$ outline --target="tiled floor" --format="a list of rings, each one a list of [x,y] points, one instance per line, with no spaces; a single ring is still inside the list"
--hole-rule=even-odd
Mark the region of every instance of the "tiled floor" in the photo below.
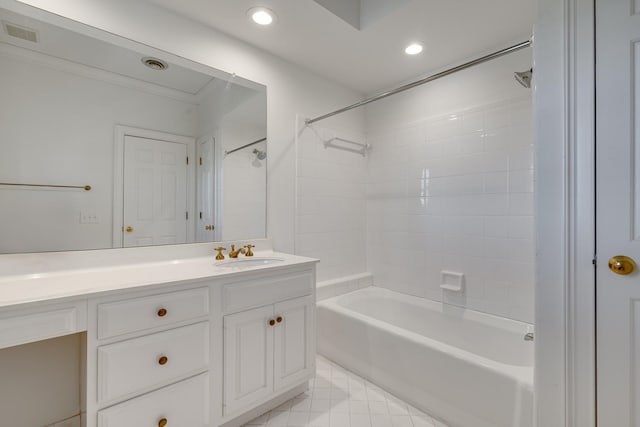
[[[310,382],[309,390],[266,414],[250,422],[244,426],[295,426],[318,427],[447,427],[444,423],[437,421],[369,382],[322,357],[318,357],[316,378]]]

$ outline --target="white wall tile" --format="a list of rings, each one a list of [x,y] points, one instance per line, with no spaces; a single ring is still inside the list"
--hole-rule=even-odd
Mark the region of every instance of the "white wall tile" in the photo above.
[[[509,155],[509,170],[533,169],[534,165],[534,161],[533,150],[529,149],[521,149],[523,150],[511,152]]]
[[[364,142],[364,136],[317,126],[304,128],[299,134],[296,143],[297,160],[296,167],[296,237],[295,241],[296,253],[321,259],[317,269],[317,281],[324,281],[366,272],[366,213],[367,207],[366,196],[368,187],[373,194],[384,196],[398,192],[404,197],[406,193],[406,179],[399,185],[390,179],[397,173],[388,165],[390,161],[402,161],[404,153],[396,154],[390,159],[378,154],[379,173],[368,178],[367,160],[359,154],[324,146],[323,142],[337,135],[350,140]],[[386,221],[385,217],[379,219]]]
[[[509,172],[509,192],[514,193],[533,193],[534,187],[533,170],[529,169],[530,170],[518,170]]]
[[[493,89],[503,97],[501,101],[490,100],[465,106],[463,99],[473,99],[480,90],[466,81],[462,75],[453,77],[470,92],[459,91],[461,109],[446,109],[451,103],[441,99],[427,98],[428,89],[409,93],[372,108],[369,140],[376,154],[369,159],[367,214],[367,264],[376,285],[413,295],[425,297],[517,319],[532,322],[534,275],[533,187],[534,183],[530,93],[524,92],[515,82],[507,87],[492,75],[486,74],[485,88]],[[465,292],[461,295],[444,292],[438,287],[442,269],[465,272]],[[421,100],[428,101],[432,116],[423,116],[421,126],[416,126],[416,112],[408,112]],[[409,128],[400,117],[399,111],[407,112],[413,120]],[[385,117],[391,109],[396,112]]]
[[[509,184],[508,176],[507,172],[496,172],[492,173],[485,173],[483,177],[484,179],[484,193],[505,193],[509,190],[508,182]]]

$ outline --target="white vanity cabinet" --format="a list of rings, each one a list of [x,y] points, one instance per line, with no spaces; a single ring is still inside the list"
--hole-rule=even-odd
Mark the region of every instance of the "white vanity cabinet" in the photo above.
[[[146,265],[51,275],[36,282],[11,282],[11,288],[0,288],[0,348],[81,332],[84,349],[81,365],[83,380],[79,385],[84,415],[83,427],[237,427],[304,391],[315,370],[315,260],[276,252],[280,265],[252,268],[218,267],[210,257],[153,263]],[[7,303],[8,296],[19,302]]]
[[[87,397],[87,426],[110,427],[135,427],[145,425],[162,427],[172,425],[201,427],[210,426],[210,410],[211,318],[214,313],[210,309],[211,282],[203,282],[190,288],[160,292],[156,290],[142,294],[127,292],[106,298],[89,301],[89,320],[95,321],[96,329],[88,329],[87,350]]]
[[[224,378],[223,417],[228,418],[258,405],[275,392],[283,391],[299,385],[312,377],[315,369],[315,323],[314,316],[315,304],[312,270],[287,275],[282,277],[257,280],[239,284],[231,284],[225,291],[227,307],[232,307],[231,312],[259,303],[271,303],[262,306],[224,315],[224,329],[223,337],[224,357],[223,366]],[[244,299],[248,304],[238,304],[238,299],[234,298],[236,292],[245,292],[248,288],[253,290],[252,299]],[[288,300],[278,290],[284,287],[292,291],[289,295],[306,295]]]

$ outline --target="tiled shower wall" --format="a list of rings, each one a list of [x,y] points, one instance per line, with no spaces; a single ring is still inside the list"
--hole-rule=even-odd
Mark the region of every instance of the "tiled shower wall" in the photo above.
[[[530,61],[525,51],[464,72],[376,104],[368,110],[368,139],[373,148],[368,160],[367,213],[367,263],[376,285],[401,292],[470,308],[532,323],[534,294],[533,147],[531,93],[513,80],[512,72],[528,69]],[[465,273],[465,291],[460,293],[440,289],[442,269]]]
[[[367,159],[360,154],[324,146],[324,142],[335,136],[359,142],[364,142],[364,135],[334,130],[317,125],[306,126],[300,122],[296,145],[297,160],[296,183],[296,254],[321,259],[317,271],[317,280],[321,282],[336,279],[346,278],[366,272],[366,203]]]

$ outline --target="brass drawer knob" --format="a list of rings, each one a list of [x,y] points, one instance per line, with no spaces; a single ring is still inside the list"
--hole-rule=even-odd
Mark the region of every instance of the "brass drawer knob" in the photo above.
[[[126,232],[130,233],[133,232],[133,227],[129,226],[127,227],[126,228]]]
[[[169,359],[165,356],[162,356],[158,361],[158,362],[160,365],[164,365],[167,364],[168,360]]]
[[[163,317],[167,315],[167,310],[164,308],[162,308],[158,310],[157,314],[159,317]]]
[[[274,319],[270,319],[269,321],[269,325],[272,326],[276,325],[275,324],[275,320]]]
[[[158,427],[163,427],[167,426],[168,422],[169,421],[165,418],[163,418],[158,421]]]
[[[278,316],[276,320],[278,322],[276,323],[281,323],[283,321],[283,317],[282,316]]]

